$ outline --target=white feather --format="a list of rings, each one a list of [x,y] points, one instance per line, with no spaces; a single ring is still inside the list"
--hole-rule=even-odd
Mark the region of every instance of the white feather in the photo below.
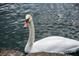
[[[30,22],[29,22],[29,38],[26,46],[25,46],[25,51],[26,53],[35,53],[35,52],[50,52],[50,53],[56,52],[57,53],[73,52],[76,51],[79,48],[79,41],[73,39],[65,38],[65,37],[61,37],[61,36],[50,36],[50,37],[46,37],[46,38],[39,40],[34,43],[34,40],[35,40],[35,29],[34,29],[34,24],[33,24],[33,21],[31,17],[31,15],[26,15],[26,19],[29,18]],[[30,17],[30,18],[29,17]],[[31,20],[30,19],[31,19]]]
[[[69,52],[67,51],[73,52],[77,49],[79,48],[79,41],[78,41],[71,39],[63,37],[57,36],[49,36],[51,37],[47,37],[43,39],[39,40],[34,43],[30,52],[30,53],[39,52],[43,52],[41,51],[46,52],[51,52],[49,53],[56,52]]]

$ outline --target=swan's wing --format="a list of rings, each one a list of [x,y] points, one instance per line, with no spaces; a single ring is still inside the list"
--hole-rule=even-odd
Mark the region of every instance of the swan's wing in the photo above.
[[[66,38],[58,36],[51,36],[53,37],[48,37],[35,42],[33,45],[33,46],[30,52],[59,52],[72,51],[76,48],[79,48],[79,41],[78,41],[71,39]],[[73,50],[73,48],[74,48],[74,49]]]

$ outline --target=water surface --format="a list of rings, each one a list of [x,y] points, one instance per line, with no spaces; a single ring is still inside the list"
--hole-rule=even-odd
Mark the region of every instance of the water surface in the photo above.
[[[27,13],[29,11],[33,13],[33,18],[35,26],[36,34],[36,40],[39,40],[45,37],[54,35],[66,37],[71,38],[77,40],[79,40],[79,4],[52,4],[54,3],[50,4],[25,4],[17,3],[19,4],[14,3],[11,3],[7,4],[0,4],[0,48],[20,48],[18,49],[23,50],[28,38],[28,29],[26,29],[23,27],[23,23],[18,21],[21,21],[19,20],[25,19],[25,13]]]

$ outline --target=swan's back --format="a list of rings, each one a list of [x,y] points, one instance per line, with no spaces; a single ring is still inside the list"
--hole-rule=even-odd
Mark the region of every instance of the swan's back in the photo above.
[[[32,48],[30,52],[30,53],[37,52],[72,52],[79,48],[79,41],[67,38],[58,36],[49,36],[51,37],[47,37],[43,39],[39,40],[34,43]]]

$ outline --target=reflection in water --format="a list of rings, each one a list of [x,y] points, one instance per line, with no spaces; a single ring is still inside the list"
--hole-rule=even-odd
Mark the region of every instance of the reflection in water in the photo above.
[[[15,4],[0,4],[0,48],[18,48],[23,51],[23,49],[26,43],[28,36],[28,29],[23,28],[23,23],[18,21],[26,18],[24,17],[26,13],[26,12],[31,11],[33,14],[34,21],[35,25],[36,33],[36,39],[38,40],[45,37],[55,35],[62,36],[75,39],[78,40],[79,38],[79,23],[77,22],[79,22],[78,18],[79,20],[78,14],[79,16],[78,12],[79,14],[79,4],[19,4],[13,3]]]

